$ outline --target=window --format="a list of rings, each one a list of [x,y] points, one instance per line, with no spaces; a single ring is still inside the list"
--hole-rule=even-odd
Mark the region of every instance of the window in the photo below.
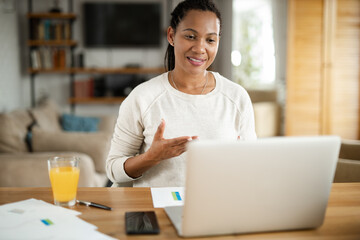
[[[273,31],[272,17],[271,0],[233,0],[233,42],[231,58],[232,64],[233,80],[248,89],[270,89],[275,88],[275,57]]]

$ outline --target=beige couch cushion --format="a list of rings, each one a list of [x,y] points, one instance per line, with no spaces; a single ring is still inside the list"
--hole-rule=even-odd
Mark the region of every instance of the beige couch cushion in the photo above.
[[[339,158],[334,179],[334,182],[360,182],[360,161],[347,159],[343,159]]]
[[[340,151],[339,158],[355,160],[358,160],[360,163],[360,141],[358,140],[342,139],[341,147]]]
[[[85,133],[83,132],[80,133],[76,132],[61,132],[45,131],[36,127],[37,128],[33,128],[32,144],[34,152],[60,151],[64,152],[68,151],[79,152],[85,153],[91,157],[94,161],[96,171],[104,173],[106,172],[105,168],[105,164],[110,144],[111,134],[100,132]]]
[[[62,130],[60,122],[60,117],[58,108],[56,104],[53,100],[47,99],[45,99],[36,107],[30,110],[39,127],[44,130],[49,131],[60,131]]]
[[[29,113],[25,110],[21,111],[20,110],[9,113],[0,113],[0,152],[4,153],[27,152],[28,150],[25,140],[27,132],[27,128],[33,121]]]
[[[360,141],[356,140],[342,139],[341,147],[339,156],[339,160],[337,166],[334,182],[360,182]]]
[[[106,173],[96,173],[93,161],[88,155],[82,153],[70,152],[39,152],[37,153],[22,153],[16,154],[8,153],[0,154],[0,161],[1,165],[0,172],[0,187],[50,187],[50,184],[48,172],[47,159],[55,156],[64,155],[73,155],[80,158],[80,174],[78,186],[81,187],[105,187],[107,180]]]
[[[114,131],[115,125],[117,118],[117,116],[115,115],[108,115],[104,116],[99,116],[100,120],[98,127],[98,130],[101,131],[107,132],[109,133],[113,133]]]

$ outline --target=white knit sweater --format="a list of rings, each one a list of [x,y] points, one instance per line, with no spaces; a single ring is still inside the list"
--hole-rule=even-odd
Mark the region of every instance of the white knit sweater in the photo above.
[[[212,72],[216,81],[216,86],[213,91],[205,95],[192,95],[181,92],[173,88],[168,81],[168,72],[160,75],[136,87],[121,105],[119,110],[119,114],[115,128],[108,157],[106,163],[107,175],[112,182],[117,183],[133,182],[133,186],[140,187],[165,187],[184,186],[185,180],[185,153],[177,157],[165,160],[159,164],[145,172],[141,178],[133,179],[125,173],[123,165],[127,158],[143,153],[150,148],[153,137],[163,117],[165,122],[164,138],[168,139],[183,136],[198,136],[200,141],[204,139],[237,139],[238,135],[243,140],[256,139],[253,108],[247,92],[239,85],[225,78],[218,73]]]

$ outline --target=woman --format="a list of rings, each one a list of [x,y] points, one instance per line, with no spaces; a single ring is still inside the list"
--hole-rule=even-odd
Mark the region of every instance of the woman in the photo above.
[[[206,71],[213,62],[219,46],[221,27],[221,16],[214,4],[209,0],[187,0],[180,3],[172,13],[171,24],[167,31],[167,39],[169,43],[165,59],[167,64],[168,72],[152,79],[136,87],[121,105],[106,165],[108,177],[112,182],[120,184],[129,183],[134,186],[145,187],[184,186],[185,179],[185,160],[184,153],[188,142],[195,139],[256,139],[253,111],[251,101],[245,90],[240,86],[223,77],[219,73]]]

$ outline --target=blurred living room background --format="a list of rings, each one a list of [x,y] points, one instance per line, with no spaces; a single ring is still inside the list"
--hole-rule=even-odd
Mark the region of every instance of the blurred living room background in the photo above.
[[[25,177],[17,184],[6,171],[16,168],[11,164],[19,160],[19,152],[23,159],[32,159],[26,163],[30,167],[40,158],[44,159],[55,152],[78,152],[90,164],[86,171],[91,181],[82,180],[83,186],[101,186],[106,182],[104,160],[108,145],[98,145],[109,141],[120,104],[136,85],[164,72],[164,57],[167,45],[166,34],[171,12],[180,0],[0,0],[0,126],[0,164],[5,164],[1,173],[0,185],[26,185],[30,180]],[[309,135],[339,135],[343,139],[360,140],[360,0],[214,0],[222,13],[223,27],[218,55],[210,70],[216,71],[247,89],[253,102],[258,137]],[[64,125],[67,120],[89,124],[96,123],[96,134],[75,133],[74,129],[66,130]],[[76,146],[80,142],[87,142],[91,145]],[[34,125],[41,129],[31,132]],[[70,121],[70,129],[75,124]],[[41,152],[41,157],[33,154]]]

